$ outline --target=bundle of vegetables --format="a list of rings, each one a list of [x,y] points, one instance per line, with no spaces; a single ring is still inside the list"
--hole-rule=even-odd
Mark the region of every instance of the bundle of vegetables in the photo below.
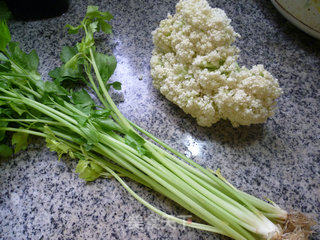
[[[4,22],[0,23],[0,138],[3,143],[0,146],[0,155],[5,156],[11,155],[12,151],[8,144],[10,138],[16,152],[26,148],[28,135],[33,135],[45,138],[48,147],[59,154],[59,158],[64,154],[79,160],[76,170],[85,181],[92,181],[101,176],[114,176],[130,194],[147,207],[162,216],[178,223],[228,236],[234,239],[278,239],[299,234],[306,239],[309,233],[309,222],[304,217],[297,219],[300,215],[291,215],[273,203],[268,203],[235,188],[222,177],[219,172],[213,172],[200,166],[127,119],[119,111],[108,93],[110,87],[120,89],[119,82],[107,82],[117,66],[115,57],[98,52],[95,45],[94,33],[100,31],[111,33],[111,27],[107,22],[113,18],[108,12],[100,12],[96,6],[89,6],[85,17],[77,27],[67,25],[70,33],[74,34],[82,30],[85,34],[81,41],[73,47],[64,47],[61,53],[63,65],[48,73],[54,81],[43,81],[37,70],[39,61],[36,52],[32,51],[28,54],[21,50],[18,43],[12,42],[8,28]],[[167,214],[156,208],[137,195],[124,181],[122,177],[130,178],[168,197],[205,221],[208,224],[191,223]],[[73,83],[81,83],[86,85],[81,89],[72,88]],[[89,94],[94,92],[100,103],[98,105]],[[146,135],[150,141],[141,136]]]

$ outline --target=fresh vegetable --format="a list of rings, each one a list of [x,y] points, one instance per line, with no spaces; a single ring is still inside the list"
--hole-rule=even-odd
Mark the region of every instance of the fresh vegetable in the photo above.
[[[239,35],[235,32],[230,24],[231,20],[227,16],[223,10],[216,8],[211,8],[206,0],[181,0],[176,7],[176,12],[174,16],[169,14],[167,19],[161,21],[159,27],[152,33],[155,47],[151,60],[151,73],[154,85],[166,98],[176,104],[187,113],[192,115],[200,126],[210,126],[221,119],[229,119],[234,127],[266,122],[267,118],[274,114],[275,102],[282,92],[277,80],[261,65],[253,66],[250,70],[245,67],[239,67],[237,61],[239,49],[232,44]]]
[[[109,79],[116,67],[116,57],[99,52],[95,46],[94,33],[98,31],[111,32],[111,27],[108,22],[113,18],[108,12],[100,12],[96,6],[89,6],[85,17],[78,26],[67,25],[69,32],[73,34],[83,31],[85,36],[74,46],[63,48],[61,54],[62,65],[49,73],[54,81],[43,81],[37,70],[39,61],[36,52],[25,53],[20,48],[18,43],[12,42],[7,25],[2,21],[0,25],[0,93],[0,126],[1,154],[6,157],[11,153],[9,146],[13,145],[16,152],[27,147],[27,136],[33,135],[45,138],[47,145],[52,151],[56,151],[59,157],[65,154],[79,161],[75,171],[86,181],[92,181],[99,177],[115,177],[131,195],[147,207],[162,216],[176,222],[192,227],[225,235],[235,239],[277,239],[288,231],[302,233],[307,238],[309,227],[309,222],[302,224],[290,221],[295,217],[273,203],[268,203],[245,193],[235,188],[222,177],[219,171],[215,172],[202,167],[190,159],[175,150],[124,117],[117,108],[107,91],[109,87],[119,88],[119,83],[110,83]],[[128,177],[166,196],[204,220],[208,224],[191,223],[167,214],[156,208],[137,195],[124,181],[121,177]],[[100,103],[96,103],[89,94],[94,92]],[[73,88],[73,85],[79,86],[79,82],[85,86],[81,89]],[[10,132],[13,132],[10,145]],[[147,136],[152,142],[141,136]]]

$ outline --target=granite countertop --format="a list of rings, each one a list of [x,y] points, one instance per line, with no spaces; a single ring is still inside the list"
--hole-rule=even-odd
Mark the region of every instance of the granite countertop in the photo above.
[[[204,166],[213,169],[219,168],[227,179],[241,189],[262,198],[268,197],[287,210],[297,210],[311,214],[319,223],[320,217],[320,124],[319,120],[320,94],[320,42],[303,33],[288,22],[275,10],[270,1],[240,0],[210,0],[211,6],[223,8],[232,20],[232,26],[243,37],[235,42],[242,51],[240,63],[249,67],[261,63],[277,78],[284,92],[278,103],[277,113],[264,124],[234,129],[228,121],[222,121],[209,128],[197,127],[195,120],[169,102],[153,88],[149,64],[152,47],[151,32],[169,12],[174,12],[175,1],[163,1],[129,0],[106,1],[90,0],[89,4],[99,5],[103,10],[109,10],[115,17],[113,21],[114,31],[113,36],[100,38],[99,46],[113,51],[118,61],[118,67],[113,78],[123,83],[123,91],[113,94],[117,101],[120,110],[130,119]],[[65,159],[58,161],[56,153],[48,151],[42,139],[38,139],[25,150],[17,154],[11,159],[0,162],[0,239],[12,240],[21,239],[177,239],[223,239],[220,236],[187,228],[169,223],[147,209],[130,196],[115,179],[100,179],[92,183],[86,183],[74,173],[75,162]],[[14,40],[20,41],[24,50],[37,49],[40,57],[40,70],[43,76],[47,76],[48,71],[59,64],[59,52],[62,46],[74,43],[77,37],[67,35],[64,27],[66,23],[76,25],[83,17],[87,2],[73,0],[67,13],[59,17],[46,20],[26,22],[13,21],[9,24]],[[189,215],[185,210],[158,194],[129,180],[128,185],[141,196],[168,213],[178,216]],[[320,239],[320,228],[316,226],[312,239]]]

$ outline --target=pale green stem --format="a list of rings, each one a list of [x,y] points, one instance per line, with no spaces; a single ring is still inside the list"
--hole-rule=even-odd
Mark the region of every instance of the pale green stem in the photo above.
[[[111,108],[118,117],[120,121],[122,126],[127,130],[132,129],[132,128],[128,121],[127,120],[118,109],[116,106],[108,93],[108,92],[102,79],[100,73],[96,64],[92,49],[91,47],[90,50],[90,56],[92,60],[91,62],[93,67],[100,87],[105,97]]]
[[[47,135],[43,133],[38,132],[30,130],[18,128],[4,127],[0,127],[0,131],[7,131],[18,132],[30,134],[42,137],[46,137]]]
[[[162,172],[151,166],[135,155],[127,150],[120,147],[112,142],[110,142],[111,146],[117,151],[119,155],[125,158],[144,172],[150,176],[174,194],[181,198],[186,199],[194,209],[192,212],[196,213],[199,217],[200,212],[204,218],[209,224],[215,225],[227,232],[235,239],[243,239],[243,237],[236,231],[230,227],[225,223],[201,206],[194,200],[187,195],[191,194],[181,186],[188,186],[179,180],[179,184],[177,184],[171,179],[172,175],[168,176]],[[188,190],[192,190],[189,187]]]
[[[183,225],[185,226],[192,227],[198,229],[212,232],[222,234],[224,234],[224,232],[218,229],[208,225],[196,223],[192,223],[188,221],[184,220],[168,214],[156,208],[138,195],[120,178],[114,171],[107,167],[104,167],[109,173],[113,175],[128,192],[138,201],[145,206],[159,215],[170,220]]]

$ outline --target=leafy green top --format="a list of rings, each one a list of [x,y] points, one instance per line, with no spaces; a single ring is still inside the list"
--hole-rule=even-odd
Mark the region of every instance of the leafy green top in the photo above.
[[[0,21],[0,90],[4,95],[0,101],[0,156],[7,157],[13,154],[10,145],[14,147],[14,153],[27,148],[29,131],[37,131],[38,135],[45,134],[47,145],[50,149],[57,152],[60,158],[63,154],[67,154],[71,157],[80,159],[77,171],[84,180],[93,180],[100,175],[100,170],[86,157],[86,151],[90,151],[99,141],[100,132],[117,132],[124,143],[135,149],[140,155],[149,155],[148,151],[143,146],[145,140],[133,131],[123,126],[115,112],[115,108],[106,103],[101,96],[111,87],[120,90],[122,85],[118,82],[108,82],[116,67],[116,61],[115,57],[97,51],[94,42],[94,33],[100,31],[111,34],[111,25],[106,22],[113,18],[110,13],[99,11],[97,6],[89,6],[85,17],[78,26],[67,25],[68,31],[73,34],[83,31],[85,34],[81,41],[74,46],[63,46],[60,56],[62,65],[49,72],[49,75],[53,81],[43,81],[38,71],[39,59],[35,49],[28,53],[22,50],[17,42],[12,42],[9,30],[4,20]],[[97,105],[89,93],[93,89],[104,106]],[[16,132],[12,135],[8,134],[8,129],[14,127]],[[99,76],[92,75],[93,71],[99,71]],[[70,146],[71,142],[77,145],[79,149]],[[87,88],[79,87],[79,81]],[[103,81],[98,82],[99,78]]]

